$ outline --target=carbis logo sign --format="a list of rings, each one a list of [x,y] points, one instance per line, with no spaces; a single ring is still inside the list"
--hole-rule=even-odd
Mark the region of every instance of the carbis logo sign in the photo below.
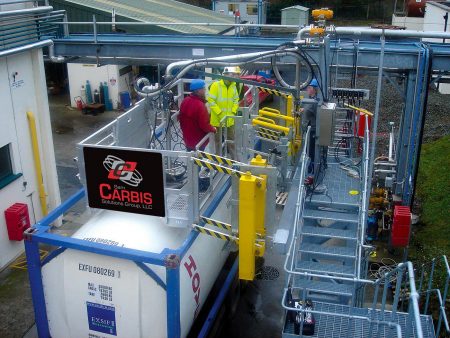
[[[89,205],[94,208],[99,208],[165,217],[164,197],[164,185],[162,155],[158,153],[89,147],[83,147]]]

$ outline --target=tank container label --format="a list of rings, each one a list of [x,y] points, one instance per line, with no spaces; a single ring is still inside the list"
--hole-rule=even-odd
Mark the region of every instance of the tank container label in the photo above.
[[[86,302],[89,327],[90,330],[105,333],[111,335],[117,335],[116,330],[115,308],[113,307],[95,303],[90,302]]]

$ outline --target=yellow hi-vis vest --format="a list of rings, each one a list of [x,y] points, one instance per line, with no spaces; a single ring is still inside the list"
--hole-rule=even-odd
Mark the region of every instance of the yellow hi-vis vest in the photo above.
[[[210,111],[211,115],[210,120],[211,125],[217,127],[220,125],[220,121],[226,116],[235,116],[239,106],[239,94],[236,87],[236,83],[233,82],[227,87],[222,79],[213,83],[212,84],[207,95],[207,100],[210,107]],[[226,126],[229,127],[234,125],[234,119],[230,118],[226,120]]]

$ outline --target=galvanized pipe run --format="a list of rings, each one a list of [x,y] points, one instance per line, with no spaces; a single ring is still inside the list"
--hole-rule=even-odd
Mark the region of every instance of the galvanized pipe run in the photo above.
[[[38,15],[48,13],[52,11],[54,7],[48,6],[44,6],[40,7],[26,9],[7,11],[1,11],[0,14],[0,18],[6,18],[16,16],[34,15]]]
[[[384,36],[388,37],[409,38],[429,38],[446,39],[450,39],[450,32],[431,31],[423,32],[425,31],[405,30],[397,30],[375,29],[370,28],[348,27],[328,27],[327,32],[332,34],[334,33],[337,35],[351,35],[358,38],[362,36]],[[311,37],[309,34],[311,26],[301,28],[296,38],[299,40],[305,39],[305,37]]]
[[[23,46],[10,49],[3,51],[0,52],[0,57],[3,57],[12,55],[16,54],[30,50],[38,48],[44,48],[42,47],[53,45],[53,41],[49,39],[45,40]]]

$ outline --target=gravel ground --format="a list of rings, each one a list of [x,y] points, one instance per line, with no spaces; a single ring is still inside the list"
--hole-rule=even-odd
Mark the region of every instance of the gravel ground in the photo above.
[[[398,129],[403,109],[403,101],[393,85],[385,79],[382,85],[382,90],[380,115],[378,125],[378,134],[377,151],[378,155],[386,154],[388,150],[389,130],[389,122],[394,122]],[[441,94],[435,89],[430,89],[423,138],[424,143],[430,142],[446,135],[450,134],[450,115],[447,108],[450,107],[450,95],[445,95]],[[377,76],[362,76],[357,79],[356,88],[370,89],[370,100],[361,102],[361,107],[365,108],[372,112],[375,112],[375,102],[377,90]],[[340,81],[338,87],[350,86],[348,82],[346,85],[344,81]]]

